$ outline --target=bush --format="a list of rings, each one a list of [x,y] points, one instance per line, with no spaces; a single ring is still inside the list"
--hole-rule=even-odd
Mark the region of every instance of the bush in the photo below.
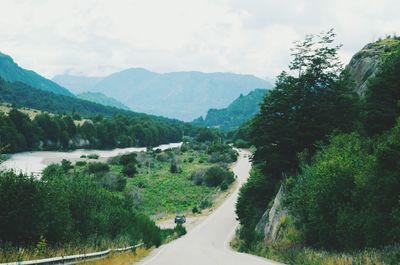
[[[95,154],[90,154],[86,156],[88,159],[98,159],[99,157],[99,155]]]
[[[77,161],[75,164],[76,166],[81,167],[85,166],[87,163],[86,161]]]
[[[92,163],[88,163],[87,168],[88,172],[92,174],[98,173],[102,173],[109,172],[110,169],[108,165],[104,163],[98,162],[94,162]]]
[[[96,183],[92,177],[81,175],[65,175],[61,174],[56,178],[49,178],[44,181],[36,179],[23,175],[18,175],[12,172],[0,172],[0,211],[2,215],[0,219],[0,236],[2,243],[20,247],[38,247],[35,249],[42,250],[47,245],[75,244],[78,242],[84,244],[90,242],[96,244],[101,241],[108,240],[112,241],[123,237],[134,243],[142,241],[148,246],[161,244],[161,231],[148,217],[136,213],[132,207],[120,196],[111,192],[107,192]]]
[[[180,171],[178,166],[177,163],[172,162],[170,166],[170,172],[174,174],[179,173]]]
[[[330,144],[316,154],[315,161],[310,165],[303,165],[302,173],[291,186],[288,199],[292,209],[304,229],[306,243],[311,246],[329,249],[341,249],[350,250],[368,247],[379,247],[400,241],[400,206],[398,194],[400,194],[400,124],[384,137],[371,145],[370,141],[356,134],[340,135],[333,137]]]
[[[119,160],[119,164],[122,165],[128,165],[130,163],[137,164],[137,159],[136,161],[137,154],[135,153],[129,153],[131,154],[127,154],[120,156]]]
[[[234,145],[238,148],[249,148],[251,144],[247,141],[242,139],[237,139],[236,141],[235,139]]]
[[[123,166],[122,170],[122,174],[128,177],[132,177],[137,173],[136,164],[131,162],[132,163],[129,163]]]
[[[223,182],[227,185],[231,184],[234,180],[234,176],[233,173],[219,166],[213,166],[208,169],[205,174],[203,179],[204,179],[205,186],[206,185],[210,187],[215,187],[220,186]]]
[[[196,171],[192,172],[190,179],[192,180],[195,185],[202,185],[204,181],[204,179],[203,179],[206,172],[206,169],[202,168],[203,169],[194,170]]]
[[[104,188],[110,191],[123,191],[125,187],[127,182],[126,178],[121,175],[111,174],[104,174],[99,181]]]
[[[72,163],[69,161],[65,159],[64,158],[61,162],[61,168],[62,168],[64,172],[69,172],[67,171],[71,169],[72,167],[73,169]]]

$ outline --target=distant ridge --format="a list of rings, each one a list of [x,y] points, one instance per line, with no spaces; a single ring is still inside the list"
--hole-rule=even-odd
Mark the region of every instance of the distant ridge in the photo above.
[[[54,77],[53,80],[75,92],[89,91],[92,92],[100,92],[109,97],[114,98],[136,111],[189,121],[206,114],[209,109],[214,108],[223,108],[228,105],[241,94],[247,94],[251,91],[257,88],[262,88],[266,89],[271,88],[271,84],[267,81],[251,75],[228,73],[204,73],[196,71],[163,73],[157,73],[141,68],[131,68],[110,75],[102,78],[94,78],[82,76],[60,75]]]
[[[99,92],[84,92],[76,95],[79,98],[93,102],[107,106],[115,107],[120,109],[129,110],[131,110],[127,106],[111,97],[108,97],[103,94]]]

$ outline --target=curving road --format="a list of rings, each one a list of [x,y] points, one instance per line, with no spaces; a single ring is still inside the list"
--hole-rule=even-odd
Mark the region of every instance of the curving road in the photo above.
[[[248,254],[235,252],[229,248],[229,244],[238,225],[235,212],[235,205],[238,195],[238,189],[236,189],[226,200],[220,207],[216,209],[213,213],[186,235],[176,240],[157,249],[150,255],[138,263],[141,265],[275,265],[282,264]],[[233,169],[238,178],[239,187],[247,180],[251,168],[251,164],[248,158],[251,153],[241,150],[239,159]]]

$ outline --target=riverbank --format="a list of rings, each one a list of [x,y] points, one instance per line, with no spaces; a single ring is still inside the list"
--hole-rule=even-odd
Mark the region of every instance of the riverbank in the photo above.
[[[93,154],[97,155],[101,161],[105,161],[108,158],[126,153],[146,151],[146,147],[130,147],[128,148],[118,148],[110,150],[86,149],[77,149],[69,152],[49,151],[42,151],[24,152],[6,155],[7,159],[0,165],[0,169],[10,170],[14,170],[19,173],[20,172],[30,175],[33,174],[39,176],[46,166],[53,163],[60,163],[64,159],[74,162],[85,160],[80,157]],[[171,143],[158,146],[152,149],[158,149],[163,150],[180,147],[183,143]]]

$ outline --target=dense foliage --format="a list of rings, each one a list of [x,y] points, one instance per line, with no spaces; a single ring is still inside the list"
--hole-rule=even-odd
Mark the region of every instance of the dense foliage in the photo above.
[[[375,142],[356,134],[340,135],[333,137],[330,144],[317,153],[312,164],[308,165],[303,165],[302,172],[297,178],[288,180],[288,198],[291,208],[304,232],[305,240],[308,245],[330,249],[358,249],[368,247],[378,247],[383,245],[392,244],[400,241],[400,143],[400,122],[396,127]]]
[[[38,242],[41,237],[45,238],[50,244],[57,244],[85,242],[96,242],[104,239],[113,240],[124,238],[133,243],[140,241],[145,242],[148,246],[160,244],[161,240],[160,229],[146,217],[134,211],[130,201],[124,199],[117,195],[102,188],[90,177],[84,174],[65,175],[59,172],[56,177],[46,173],[41,181],[24,175],[19,175],[12,172],[1,172],[0,177],[0,231],[1,244],[10,243],[17,246],[29,246]]]
[[[251,230],[258,220],[277,190],[280,181],[288,175],[297,174],[299,163],[298,153],[303,152],[303,159],[309,159],[316,149],[316,143],[320,141],[326,141],[328,135],[335,131],[347,132],[353,130],[358,116],[358,97],[351,89],[351,83],[347,75],[341,72],[342,67],[338,61],[337,54],[339,47],[333,44],[334,35],[331,31],[324,35],[318,36],[318,40],[314,40],[315,36],[308,36],[304,42],[298,43],[293,51],[294,58],[290,66],[291,71],[296,72],[296,76],[283,72],[278,78],[275,88],[266,95],[260,109],[260,113],[256,115],[250,126],[250,139],[257,149],[254,155],[254,162],[259,166],[264,177],[260,177],[256,174],[256,180],[251,181],[242,188],[238,202],[237,211],[240,222]],[[249,212],[248,205],[254,200],[260,202],[255,204],[253,209]]]
[[[379,72],[370,80],[366,97],[360,101],[352,91],[353,86],[347,75],[336,62],[336,54],[338,46],[330,47],[334,37],[331,32],[314,42],[311,36],[297,46],[294,52],[294,59],[290,68],[296,71],[296,76],[281,74],[274,89],[265,98],[259,113],[241,134],[248,135],[257,150],[254,158],[255,168],[249,181],[241,190],[237,206],[237,213],[242,225],[240,236],[250,246],[256,239],[254,228],[284,179],[286,190],[286,201],[295,221],[295,227],[291,226],[283,233],[289,233],[274,247],[285,250],[287,256],[298,251],[293,248],[293,244],[302,245],[331,250],[355,250],[399,243],[400,181],[399,169],[400,147],[400,125],[394,127],[399,116],[400,66],[399,52],[394,52],[385,57]],[[282,228],[287,221],[281,220]]]
[[[163,122],[144,118],[126,116],[118,115],[112,118],[107,118],[97,117],[77,123],[68,115],[59,115],[39,114],[32,120],[25,114],[13,108],[8,115],[0,114],[0,146],[8,145],[8,152],[15,152],[29,150],[51,149],[52,150],[80,148],[108,148],[138,146],[155,146],[161,144],[181,141],[182,137],[182,132],[178,126]]]
[[[259,110],[259,105],[262,101],[265,95],[267,90],[263,89],[257,89],[244,96],[242,94],[228,106],[222,109],[210,109],[207,114],[205,118],[201,117],[193,121],[192,124],[200,126],[216,128],[226,132],[231,131],[238,129],[241,125],[251,119]]]
[[[365,113],[364,118],[365,128],[370,135],[380,133],[393,127],[400,114],[400,108],[399,104],[400,96],[400,77],[399,79],[400,71],[400,48],[386,59],[381,68],[374,78],[369,80],[369,85],[365,101]]]

